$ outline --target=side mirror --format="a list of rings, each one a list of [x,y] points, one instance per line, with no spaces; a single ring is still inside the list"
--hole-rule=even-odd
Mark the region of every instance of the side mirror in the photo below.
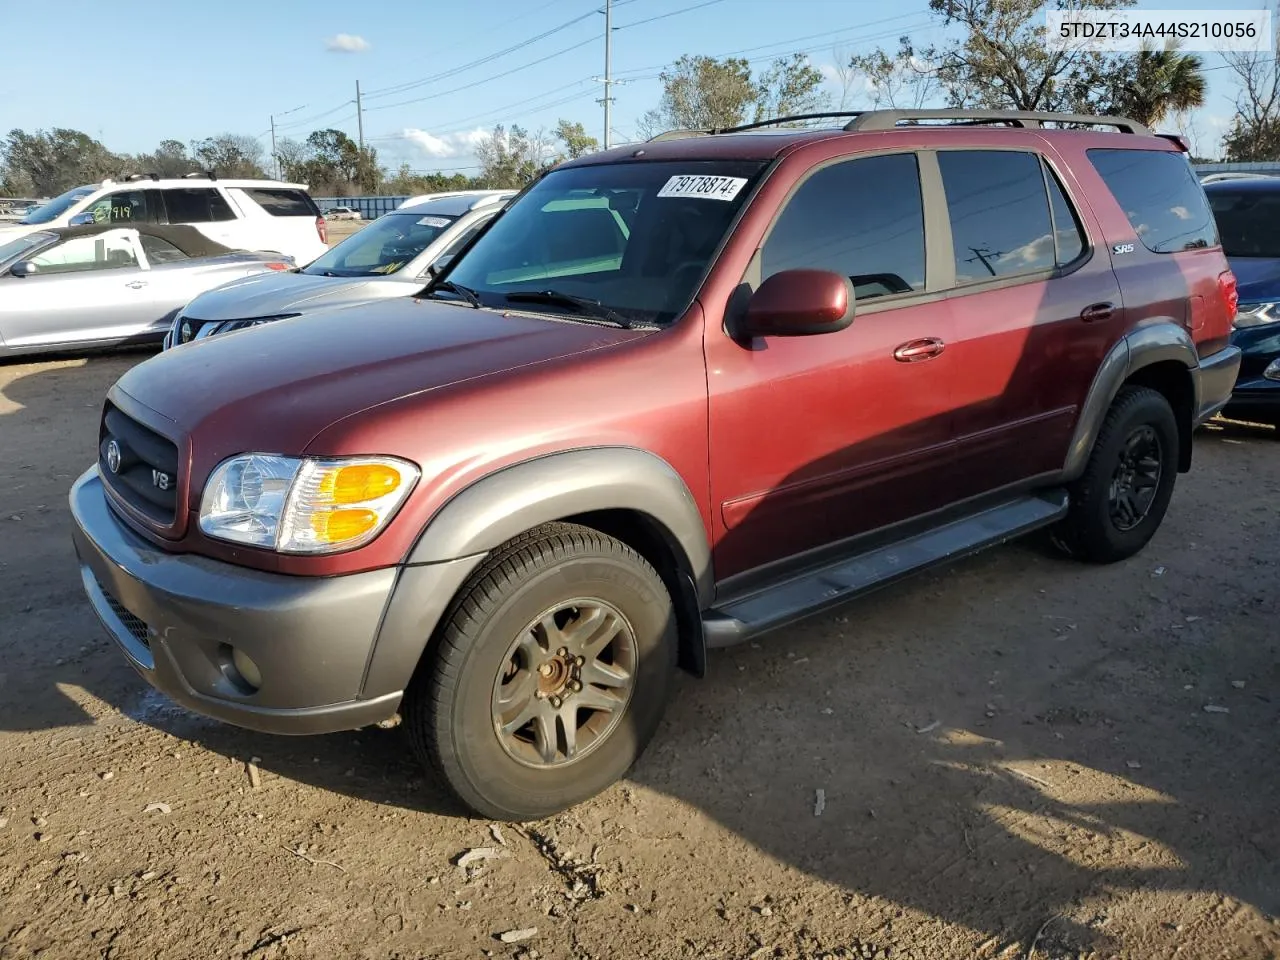
[[[72,216],[69,221],[69,226],[91,225],[96,222],[93,213],[86,211]]]
[[[29,260],[25,260],[13,264],[9,269],[10,274],[15,277],[25,277],[39,273],[39,268],[35,262]]]
[[[855,299],[852,284],[848,278],[830,271],[807,269],[793,269],[774,274],[764,281],[748,301],[742,332],[749,337],[814,335],[839,331],[849,326],[854,316]]]

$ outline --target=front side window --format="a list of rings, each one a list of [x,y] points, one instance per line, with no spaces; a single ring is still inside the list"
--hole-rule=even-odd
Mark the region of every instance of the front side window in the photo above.
[[[138,265],[130,234],[124,231],[112,231],[75,237],[42,251],[29,259],[38,267],[40,275],[75,273],[134,267]]]
[[[922,290],[925,283],[925,239],[923,210],[917,160],[913,154],[897,154],[844,161],[823,168],[808,178],[788,201],[768,237],[762,252],[762,280],[787,269],[823,269],[850,277],[858,301]]]
[[[13,263],[20,261],[31,251],[44,245],[56,238],[56,234],[45,232],[34,232],[5,243],[0,244],[0,269],[6,268]]]
[[[58,218],[94,193],[99,188],[91,186],[82,186],[67,191],[55,198],[29,212],[20,222],[28,225],[49,223]]]
[[[391,213],[376,220],[362,230],[350,236],[308,265],[302,272],[313,275],[351,277],[362,277],[394,274],[419,255],[455,221],[455,217],[429,214]]]
[[[519,306],[571,316],[601,315],[628,322],[665,325],[684,309],[765,164],[751,161],[641,161],[560,169],[549,173],[508,209],[445,274],[445,281],[473,290],[486,306]]]
[[[957,286],[1045,271],[1055,267],[1057,258],[1045,178],[1038,155],[1024,152],[979,150],[939,151],[938,155],[951,227]]]
[[[140,190],[115,191],[101,197],[88,206],[83,212],[91,213],[95,223],[120,223],[155,222],[148,191]]]
[[[1154,253],[1172,253],[1215,246],[1218,242],[1218,232],[1203,188],[1195,176],[1185,155],[1173,152],[1125,149],[1092,149],[1087,152],[1089,159],[1117,200],[1143,244]]]
[[[1225,255],[1232,258],[1280,258],[1280,190],[1228,189],[1211,188],[1207,191],[1210,205],[1216,220]]]

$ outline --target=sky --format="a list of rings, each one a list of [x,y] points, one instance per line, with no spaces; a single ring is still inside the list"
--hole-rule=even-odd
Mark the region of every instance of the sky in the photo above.
[[[225,0],[213,5],[187,0],[60,0],[47,4],[0,0],[6,39],[0,65],[0,129],[82,129],[116,152],[149,152],[164,138],[188,141],[225,132],[258,136],[268,151],[273,114],[278,137],[304,138],[311,130],[331,126],[357,137],[356,84],[362,88],[364,137],[392,170],[405,162],[416,171],[475,172],[474,143],[498,122],[551,131],[560,117],[583,123],[589,133],[603,140],[604,0],[469,0],[465,2],[313,0]],[[684,53],[745,57],[762,70],[773,57],[803,51],[830,77],[836,61],[882,46],[892,50],[902,34],[921,47],[947,39],[922,0],[613,0],[613,71],[613,142],[635,140],[637,120],[661,97],[659,71]],[[1190,128],[1198,153],[1216,156],[1221,135],[1230,123],[1236,91],[1231,73],[1215,54],[1203,54],[1210,93]],[[1138,9],[1260,8],[1261,0],[1139,0]],[[864,90],[852,90],[847,108],[867,107]],[[834,101],[842,95],[831,80]]]

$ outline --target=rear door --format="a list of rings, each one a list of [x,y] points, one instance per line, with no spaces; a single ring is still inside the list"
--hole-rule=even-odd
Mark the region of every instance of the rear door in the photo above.
[[[1127,224],[1114,217],[1120,226],[1109,239],[1113,264],[1125,293],[1127,327],[1131,329],[1148,320],[1172,320],[1186,326],[1202,357],[1223,348],[1229,341],[1234,317],[1226,306],[1218,282],[1228,265],[1220,248],[1217,228],[1210,206],[1185,154],[1169,150],[1093,148],[1087,150],[1087,159],[1125,215]]]
[[[160,222],[179,225],[190,225],[217,242],[233,248],[239,246],[238,238],[237,215],[219,190],[208,186],[193,186],[178,188],[168,188],[157,192],[162,195],[165,214]]]
[[[1123,322],[1120,291],[1103,243],[1099,250],[1096,224],[1086,232],[1083,209],[1068,198],[1062,164],[1052,164],[1032,149],[970,149],[938,150],[937,159],[951,240],[955,290],[953,295],[957,468],[953,481],[956,494],[966,497],[989,492],[1061,468],[1080,408],[1105,353],[1118,336]]]
[[[140,259],[134,230],[120,229],[66,240],[31,258],[40,272],[23,278],[4,277],[0,296],[0,336],[8,348],[86,342],[123,340],[147,332],[153,315],[148,273]]]

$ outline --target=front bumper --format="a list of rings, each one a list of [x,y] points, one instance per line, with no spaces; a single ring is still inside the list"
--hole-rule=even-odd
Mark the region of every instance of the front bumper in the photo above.
[[[152,685],[186,708],[229,723],[270,733],[311,734],[358,728],[390,718],[399,706],[403,690],[361,691],[384,616],[400,571],[389,569],[329,578],[306,578],[254,571],[202,557],[164,553],[134,534],[109,510],[96,466],[78,478],[70,494],[75,546],[86,591],[97,616],[137,671]],[[261,673],[261,686],[251,690],[232,663],[232,646],[251,657]]]
[[[1193,372],[1196,382],[1196,391],[1198,402],[1196,421],[1197,426],[1210,419],[1225,408],[1230,400],[1240,368],[1242,355],[1238,347],[1231,345],[1217,352],[1201,358],[1198,366]]]

